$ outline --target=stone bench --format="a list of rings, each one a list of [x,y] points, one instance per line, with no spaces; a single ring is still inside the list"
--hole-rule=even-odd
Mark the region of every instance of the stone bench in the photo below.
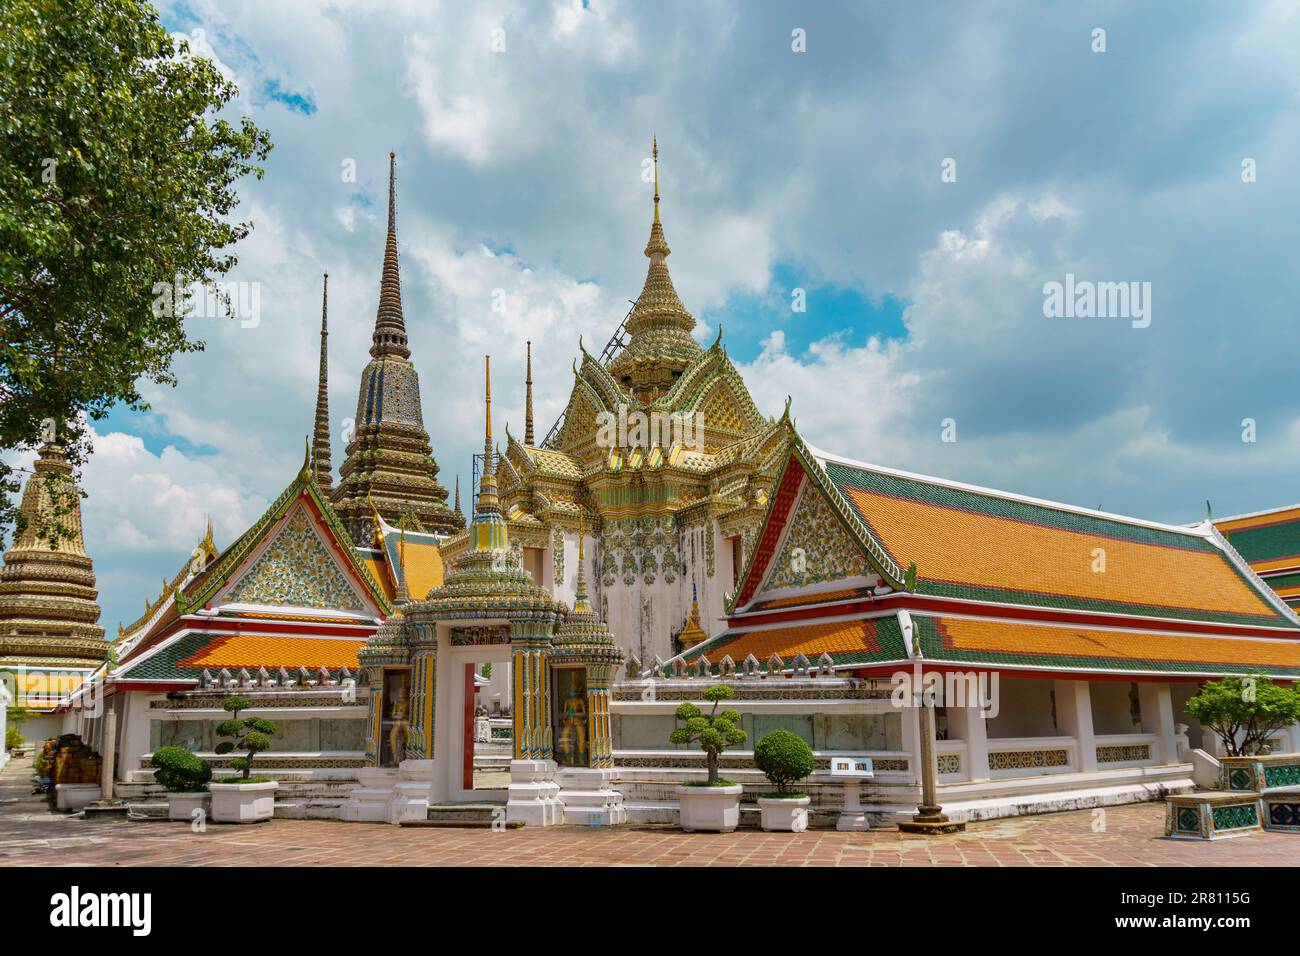
[[[1167,797],[1165,836],[1172,839],[1213,840],[1261,832],[1261,798],[1257,793],[1222,791],[1209,791]]]
[[[1260,798],[1262,806],[1262,817],[1264,828],[1269,831],[1278,832],[1300,833],[1300,787],[1292,787],[1265,791]]]
[[[1300,754],[1293,753],[1220,758],[1220,774],[1219,785],[1222,790],[1237,792],[1260,792],[1275,788],[1300,788]]]

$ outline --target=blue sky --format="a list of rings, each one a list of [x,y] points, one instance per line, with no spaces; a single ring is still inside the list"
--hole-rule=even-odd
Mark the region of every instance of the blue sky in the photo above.
[[[264,181],[244,183],[239,216],[255,222],[232,278],[259,286],[261,314],[256,328],[213,317],[191,320],[207,350],[177,360],[178,388],[147,388],[153,412],[111,414],[86,469],[85,523],[108,629],[133,618],[185,559],[211,513],[222,545],[253,521],[297,471],[315,396],[321,272],[330,272],[330,394],[338,466],[373,323],[383,244],[387,151],[396,150],[404,305],[428,425],[445,484],[467,486],[479,428],[481,354],[492,351],[497,415],[522,432],[524,340],[532,338],[539,431],[564,407],[579,336],[598,351],[643,284],[651,188],[641,175],[652,131],[659,136],[664,221],[674,282],[708,342],[719,326],[762,411],[778,415],[788,393],[801,430],[814,444],[855,458],[1173,522],[1247,510],[1300,501],[1300,409],[1290,346],[1300,279],[1294,260],[1300,169],[1300,16],[1290,4],[932,4],[462,3],[193,0],[160,6],[166,24],[215,61],[245,92],[233,109],[251,113],[276,141]],[[1070,274],[1094,282],[1151,282],[1152,324],[1140,330],[1121,319],[1047,319],[1042,286]],[[1257,421],[1257,442],[1240,440],[1244,418]],[[805,290],[806,312],[790,310],[792,290]],[[957,422],[957,442],[940,440],[947,418]],[[1255,182],[1242,182],[1242,160],[1255,162]],[[806,53],[792,50],[792,31],[804,30]],[[1106,52],[1095,52],[1094,30],[1105,29]],[[507,312],[490,309],[499,289]]]

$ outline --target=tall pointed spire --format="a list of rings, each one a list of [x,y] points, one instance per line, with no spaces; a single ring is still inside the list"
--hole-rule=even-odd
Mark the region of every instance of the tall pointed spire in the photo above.
[[[445,535],[454,534],[464,528],[464,518],[449,507],[450,492],[437,481],[439,470],[424,424],[418,375],[410,356],[402,306],[396,224],[395,155],[390,153],[388,224],[379,299],[369,360],[361,374],[353,431],[349,437],[337,487],[330,498],[354,542],[365,547],[374,532],[369,498],[387,523],[396,525],[403,513],[409,517],[413,529]]]
[[[396,221],[395,188],[395,153],[390,152],[390,171],[388,197],[388,226],[381,281],[380,297],[370,353],[375,358],[385,355],[396,355],[406,358],[410,357],[402,307]]]
[[[484,461],[476,510],[476,514],[499,514],[499,504],[494,462],[494,452],[492,440],[491,401],[490,354],[485,359],[485,430]]]
[[[459,485],[459,475],[456,475],[455,480],[455,489],[454,510],[458,513],[463,514],[461,504]]]
[[[659,190],[657,137],[652,137],[652,154],[654,174],[653,217],[651,232],[644,254],[653,261],[655,256],[665,257],[669,255],[671,251],[667,244],[660,216],[660,195]]]
[[[532,388],[531,341],[527,341],[527,348],[525,429],[524,444],[530,447],[534,445],[533,392]]]
[[[660,215],[657,137],[651,141],[654,172],[653,220],[644,253],[650,261],[643,288],[627,320],[626,329],[629,336],[626,348],[616,356],[609,366],[610,373],[640,399],[650,400],[670,388],[688,365],[698,357],[702,350],[691,334],[696,320],[686,309],[676,291],[669,274],[666,259],[670,253]]]
[[[327,341],[328,337],[327,318],[328,273],[323,276],[321,335],[317,398],[311,456],[311,464],[313,476],[319,486],[328,490],[332,485],[332,471],[328,398],[327,360],[328,352]]]

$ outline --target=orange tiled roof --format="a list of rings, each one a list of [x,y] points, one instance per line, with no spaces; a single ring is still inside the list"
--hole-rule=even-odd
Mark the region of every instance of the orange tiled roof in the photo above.
[[[716,666],[723,656],[730,656],[738,666],[750,653],[764,665],[773,653],[778,654],[787,664],[801,652],[813,663],[824,653],[829,653],[839,663],[845,655],[865,659],[897,657],[903,652],[895,617],[851,620],[773,628],[744,632],[727,632],[686,652],[682,657],[691,664],[703,653]]]
[[[302,666],[311,669],[322,667],[333,669],[346,666],[354,672],[358,669],[358,652],[366,641],[360,640],[263,636],[259,635],[234,635],[219,637],[209,642],[188,657],[177,662],[178,668],[254,668],[263,667],[272,670],[282,667],[292,670]]]
[[[895,560],[904,565],[914,560],[923,581],[1005,592],[1030,592],[1077,600],[1162,608],[1176,614],[1181,610],[1277,619],[1279,612],[1237,572],[1222,552],[1189,534],[1185,547],[1105,535],[1090,529],[1073,529],[883,493],[845,484],[841,488]],[[1093,571],[1095,548],[1105,550],[1105,572]]]
[[[1276,640],[1140,633],[974,619],[913,617],[921,627],[926,656],[946,660],[965,660],[1049,666],[1087,666],[1095,669],[1186,670],[1199,672],[1230,673],[1258,670],[1282,676],[1300,674],[1300,640]]]

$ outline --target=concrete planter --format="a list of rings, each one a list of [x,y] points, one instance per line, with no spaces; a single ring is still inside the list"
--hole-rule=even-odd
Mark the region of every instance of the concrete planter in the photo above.
[[[219,823],[254,823],[269,819],[273,816],[275,795],[278,785],[275,780],[262,783],[208,784],[211,797],[212,821]]]
[[[808,825],[808,808],[811,798],[805,795],[797,797],[760,797],[757,802],[760,808],[762,830],[770,832],[804,832]]]
[[[730,786],[706,787],[679,786],[675,789],[679,799],[680,817],[680,826],[689,833],[697,830],[723,832],[733,832],[739,824],[739,803],[743,788],[739,785],[734,784]]]
[[[189,822],[196,819],[193,811],[201,810],[203,815],[197,819],[206,820],[211,817],[211,810],[210,795],[205,792],[193,792],[185,793],[173,792],[168,794],[168,820]]]
[[[55,788],[56,794],[56,805],[59,810],[72,811],[79,811],[83,809],[89,804],[102,799],[102,790],[100,784],[57,784]]]

